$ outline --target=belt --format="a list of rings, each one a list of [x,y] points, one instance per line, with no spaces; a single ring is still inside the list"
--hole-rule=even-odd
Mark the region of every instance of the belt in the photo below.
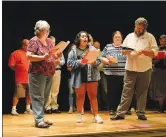
[[[56,70],[61,70],[61,68],[56,68]]]

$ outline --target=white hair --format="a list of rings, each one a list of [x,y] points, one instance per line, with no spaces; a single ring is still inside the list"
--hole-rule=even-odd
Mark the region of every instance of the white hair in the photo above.
[[[47,21],[43,20],[40,20],[36,22],[34,29],[34,34],[37,35],[40,31],[44,29],[49,30],[50,28],[50,26]]]

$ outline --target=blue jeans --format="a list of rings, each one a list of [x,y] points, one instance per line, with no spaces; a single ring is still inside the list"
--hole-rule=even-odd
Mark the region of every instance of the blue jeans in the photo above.
[[[69,93],[69,107],[75,107],[76,105],[75,106],[76,99],[75,101],[76,96],[75,98],[75,93],[72,86],[71,79],[68,79],[68,83]]]
[[[52,80],[53,76],[48,76],[41,74],[35,74],[29,73],[29,84],[30,96],[32,105],[32,109],[34,113],[34,118],[36,123],[40,123],[40,122],[44,121],[44,107],[47,102],[50,92],[50,89],[52,84]]]

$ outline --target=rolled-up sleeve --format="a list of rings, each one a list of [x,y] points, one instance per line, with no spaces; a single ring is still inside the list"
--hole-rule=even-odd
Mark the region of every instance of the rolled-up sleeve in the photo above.
[[[128,43],[129,35],[127,35],[122,44],[122,47],[128,47]]]
[[[158,48],[156,40],[154,36],[152,34],[151,38],[150,43],[151,50],[154,52],[154,56],[157,56],[158,52]]]

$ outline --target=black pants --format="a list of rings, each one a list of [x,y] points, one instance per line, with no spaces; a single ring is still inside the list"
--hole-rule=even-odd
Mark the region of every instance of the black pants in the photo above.
[[[115,112],[120,102],[121,98],[121,96],[123,88],[123,80],[124,76],[107,75],[106,75],[107,81],[108,98],[109,110],[114,110]]]
[[[103,71],[100,71],[100,76],[101,78],[98,82],[98,93],[97,91],[98,106],[99,110],[108,110],[108,103],[107,88],[107,82],[106,77]]]

